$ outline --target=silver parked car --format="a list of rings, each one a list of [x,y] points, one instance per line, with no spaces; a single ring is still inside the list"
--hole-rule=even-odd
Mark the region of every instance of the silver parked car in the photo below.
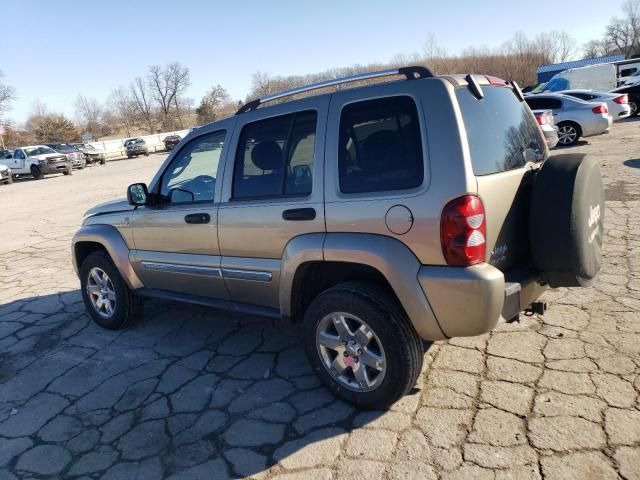
[[[63,143],[46,143],[45,145],[51,148],[57,152],[66,155],[69,160],[71,161],[73,168],[84,169],[87,165],[85,157],[83,153],[77,148],[69,144]]]
[[[576,90],[566,90],[559,93],[580,99],[587,102],[606,102],[609,112],[614,122],[615,121],[631,116],[631,109],[629,102],[628,94],[624,93],[599,92],[599,91],[575,89]]]
[[[532,110],[552,110],[555,123],[558,128],[559,144],[563,146],[573,145],[582,137],[594,136],[608,132],[612,124],[612,118],[609,113],[606,103],[596,103],[586,102],[570,96],[559,94],[538,94],[525,96],[525,100]]]

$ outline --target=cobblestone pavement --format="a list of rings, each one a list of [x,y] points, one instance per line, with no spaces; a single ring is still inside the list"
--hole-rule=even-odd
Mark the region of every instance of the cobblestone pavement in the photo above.
[[[70,262],[69,241],[85,207],[111,196],[121,196],[127,183],[150,178],[162,159],[157,156],[88,169],[74,175],[0,187],[0,200],[8,211],[1,224],[0,286],[0,478],[216,479],[249,477],[286,480],[358,478],[375,479],[583,479],[640,479],[640,121],[615,125],[612,134],[592,139],[573,149],[600,155],[607,186],[605,267],[595,288],[551,291],[545,295],[551,307],[544,317],[531,316],[484,336],[440,342],[430,347],[417,390],[385,412],[361,412],[338,400],[321,387],[309,369],[293,330],[285,326],[174,303],[147,302],[144,320],[121,332],[107,332],[94,325],[85,313]]]

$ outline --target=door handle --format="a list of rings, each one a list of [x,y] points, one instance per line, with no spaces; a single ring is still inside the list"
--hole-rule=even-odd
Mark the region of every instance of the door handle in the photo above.
[[[206,213],[197,213],[195,214],[189,214],[184,217],[185,222],[189,224],[206,224],[210,222],[210,215]]]
[[[291,209],[283,211],[282,216],[283,220],[293,221],[297,221],[314,220],[316,217],[316,212],[314,208],[298,208],[296,209]]]

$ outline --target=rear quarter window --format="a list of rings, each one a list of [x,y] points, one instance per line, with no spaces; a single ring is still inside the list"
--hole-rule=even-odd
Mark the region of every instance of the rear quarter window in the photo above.
[[[456,94],[464,122],[474,174],[479,176],[502,172],[522,167],[528,162],[544,161],[548,154],[544,139],[534,117],[525,102],[520,102],[509,88],[501,87],[483,87],[484,98],[479,100],[465,87],[457,88]]]

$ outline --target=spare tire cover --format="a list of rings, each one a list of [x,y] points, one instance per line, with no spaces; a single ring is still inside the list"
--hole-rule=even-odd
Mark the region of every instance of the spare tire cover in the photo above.
[[[602,255],[601,251],[604,231],[604,191],[602,178],[598,162],[593,157],[582,154],[563,154],[550,157],[541,168],[536,177],[533,189],[530,216],[530,242],[533,265],[542,275],[543,279],[552,287],[590,286],[600,270]]]

